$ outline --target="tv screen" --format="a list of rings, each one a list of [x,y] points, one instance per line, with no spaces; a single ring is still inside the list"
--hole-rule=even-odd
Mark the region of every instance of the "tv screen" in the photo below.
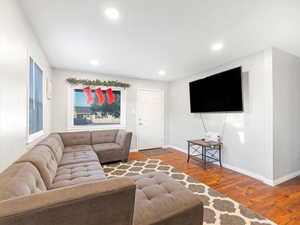
[[[243,111],[242,83],[242,69],[243,68],[239,67],[217,74],[198,80],[189,83],[190,95],[190,107],[192,113],[211,112],[232,112]]]

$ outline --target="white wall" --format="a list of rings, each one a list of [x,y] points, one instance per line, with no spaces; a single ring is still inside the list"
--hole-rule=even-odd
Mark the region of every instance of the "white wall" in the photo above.
[[[130,88],[126,89],[126,94],[127,98],[126,105],[126,129],[133,132],[133,138],[131,146],[131,149],[134,150],[137,148],[136,143],[136,110],[137,90],[138,88],[155,89],[159,89],[164,90],[166,97],[167,87],[167,83],[165,82],[145,80],[128,78],[123,78],[119,77],[109,76],[98,74],[88,74],[80,72],[76,72],[60,70],[54,70],[52,75],[53,79],[53,102],[52,106],[53,127],[53,131],[60,131],[68,129],[68,110],[69,100],[68,93],[70,86],[66,81],[66,79],[71,77],[87,79],[113,80],[117,80],[131,84]]]
[[[293,177],[300,174],[300,58],[274,48],[273,53],[274,99],[274,178],[279,182]]]
[[[170,83],[168,90],[168,141],[169,145],[174,146],[187,152],[187,145],[186,140],[204,137],[204,131],[199,114],[191,114],[189,103],[189,90],[188,86],[189,82],[210,75],[236,67],[242,66],[243,70],[244,100],[245,111],[242,113],[232,113],[202,114],[207,126],[208,131],[221,132],[225,120],[223,139],[224,144],[223,159],[224,165],[228,167],[265,181],[269,184],[273,178],[273,119],[272,56],[272,50],[270,49],[259,53],[236,61],[212,70],[208,72]]]
[[[27,82],[29,71],[29,55],[33,57],[39,64],[43,70],[45,77],[51,77],[51,72],[47,60],[39,46],[38,42],[35,38],[20,9],[17,0],[1,0],[0,5],[1,10],[0,17],[0,85],[1,83],[0,93],[0,172],[18,158],[25,150],[27,138]],[[45,128],[46,132],[50,130],[51,119],[50,112],[50,102],[45,99]]]

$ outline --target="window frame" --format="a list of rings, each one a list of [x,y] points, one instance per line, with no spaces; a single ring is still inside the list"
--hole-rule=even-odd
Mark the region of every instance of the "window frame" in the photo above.
[[[25,143],[29,144],[35,141],[44,135],[45,135],[45,75],[44,70],[40,63],[33,56],[29,55],[28,60],[27,80],[27,126],[27,142]],[[35,64],[39,67],[42,72],[42,103],[43,107],[42,120],[42,129],[32,134],[30,134],[30,72],[31,74],[30,67],[30,63],[32,59],[33,65],[33,69]]]
[[[120,91],[121,93],[121,97],[120,118],[120,124],[113,124],[105,125],[107,124],[99,125],[93,125],[75,126],[74,123],[74,103],[75,101],[74,96],[75,98],[74,91],[76,89],[81,89],[85,88],[79,85],[77,86],[72,86],[69,88],[68,95],[68,100],[69,104],[68,105],[67,116],[68,126],[68,130],[97,130],[118,129],[125,129],[126,127],[126,104],[127,94],[126,89],[117,87],[97,86],[96,86],[92,88],[93,90],[99,88],[103,90],[105,90],[111,87],[113,91]]]

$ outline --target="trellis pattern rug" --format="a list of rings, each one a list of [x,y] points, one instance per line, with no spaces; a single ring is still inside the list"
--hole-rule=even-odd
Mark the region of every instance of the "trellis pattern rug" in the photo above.
[[[158,159],[148,159],[144,160],[131,161],[126,163],[117,163],[104,165],[104,171],[107,177],[109,178],[138,175],[156,171],[165,173],[172,177],[189,189],[201,199],[204,205],[204,224],[207,225],[276,225],[276,224],[247,208],[241,205],[235,201],[212,189],[206,185],[194,179],[188,175],[180,171]]]

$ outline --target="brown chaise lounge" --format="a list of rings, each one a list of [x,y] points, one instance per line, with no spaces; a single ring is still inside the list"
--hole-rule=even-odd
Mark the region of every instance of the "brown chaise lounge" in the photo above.
[[[132,135],[124,131],[115,131],[75,132],[55,133],[50,135],[24,155],[2,173],[0,175],[0,225],[202,225],[203,207],[198,197],[164,173],[149,173],[144,175],[111,179],[106,179],[100,163],[118,160],[127,161],[130,143],[127,138]]]

